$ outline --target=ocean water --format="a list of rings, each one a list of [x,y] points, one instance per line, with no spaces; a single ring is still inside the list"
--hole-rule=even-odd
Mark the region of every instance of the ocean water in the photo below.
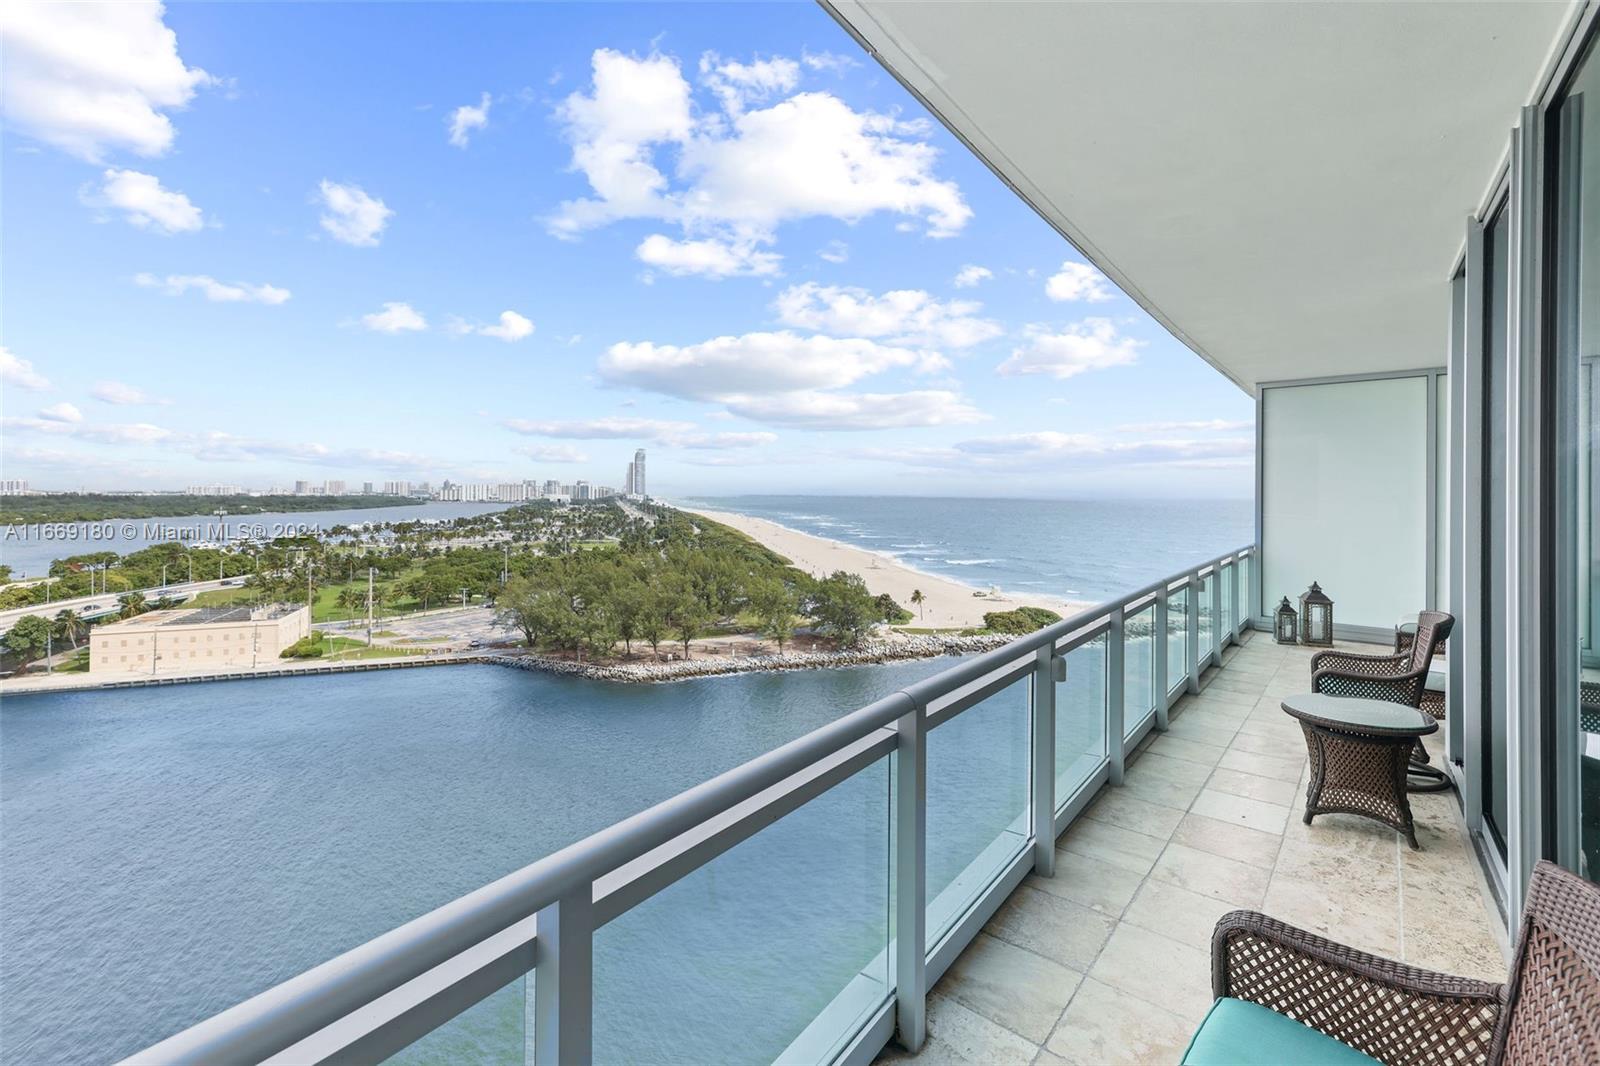
[[[796,530],[884,553],[911,567],[979,587],[1098,603],[1254,541],[1253,504],[1248,500],[1067,500],[828,496],[685,497],[680,503],[764,518]]]
[[[0,706],[0,1061],[35,1064],[109,1061],[124,1056],[565,845],[956,661],[949,658],[877,667],[727,677],[657,686],[630,686],[474,666],[15,697]],[[769,1062],[846,988],[861,1010],[885,989],[890,906],[891,763],[887,756],[599,931],[596,940],[596,1061],[608,1063]],[[932,732],[929,743],[930,934],[1026,835],[1029,726],[1026,682],[1009,688]],[[529,1039],[527,981],[517,981],[402,1054],[402,1062],[521,1062]],[[1079,648],[1058,698],[1058,758],[1064,796],[1104,753],[1101,650]]]

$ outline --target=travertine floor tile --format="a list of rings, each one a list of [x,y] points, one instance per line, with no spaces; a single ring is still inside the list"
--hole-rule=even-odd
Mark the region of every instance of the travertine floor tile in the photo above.
[[[1019,886],[986,927],[992,935],[1081,972],[1088,968],[1107,940],[1116,920],[1079,904],[1027,886]]]
[[[1085,817],[1110,823],[1125,829],[1164,839],[1169,837],[1182,817],[1183,811],[1168,806],[1158,805],[1129,794],[1123,789],[1109,788],[1085,812]]]
[[[1179,1061],[1196,1025],[1176,1014],[1128,996],[1111,987],[1087,978],[1081,985],[1045,1048],[1073,1066],[1129,1066],[1156,1063],[1175,1063]]]
[[[1121,914],[1133,897],[1144,875],[1088,857],[1073,855],[1065,861],[1058,861],[1054,875],[1048,878],[1031,875],[1023,882],[1026,886],[1069,900],[1115,918]]]
[[[1290,809],[1287,805],[1263,801],[1220,791],[1209,785],[1198,795],[1190,809],[1194,812],[1245,827],[1280,835],[1284,832]]]
[[[1165,840],[1125,829],[1113,824],[1089,818],[1079,818],[1058,841],[1057,865],[1064,861],[1062,853],[1087,856],[1108,864],[1146,875],[1164,848]]]
[[[1218,920],[1225,914],[1238,909],[1251,909],[1247,901],[1230,902],[1192,892],[1161,880],[1147,879],[1123,917],[1125,923],[1167,936],[1202,950],[1209,951],[1213,931]]]
[[[928,996],[928,1036],[920,1053],[913,1057],[892,1043],[879,1060],[886,1062],[916,1061],[920,1066],[1005,1066],[1030,1064],[1038,1053],[1038,1047],[1017,1034],[948,997],[935,992]]]
[[[1230,902],[1242,901],[1256,907],[1264,896],[1271,874],[1262,868],[1176,843],[1170,843],[1157,862],[1150,876],[1204,895]]]
[[[1171,838],[1173,842],[1262,868],[1270,871],[1277,861],[1282,841],[1281,837],[1191,812],[1186,815]]]
[[[1088,974],[1095,980],[1119,989],[1153,1005],[1162,1005],[1184,1018],[1192,1018],[1196,1023],[1203,1017],[1213,1001],[1210,988],[1209,952],[1127,923],[1118,926]]]
[[[1220,767],[1210,777],[1207,787],[1218,791],[1287,807],[1294,802],[1298,790],[1297,784],[1251,773]]]
[[[1077,971],[981,932],[937,985],[935,990],[1036,1044],[1043,1044],[1078,986],[1082,975]]]
[[[1150,752],[1207,766],[1215,766],[1224,753],[1225,749],[1214,745],[1200,743],[1166,734],[1161,734],[1154,739],[1149,747]]]

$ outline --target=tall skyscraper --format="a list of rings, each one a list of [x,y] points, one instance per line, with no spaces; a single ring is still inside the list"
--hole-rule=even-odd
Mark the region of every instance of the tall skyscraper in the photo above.
[[[623,493],[626,495],[632,495],[636,493],[635,483],[636,473],[636,467],[634,463],[630,462],[627,467],[625,477],[623,483]]]
[[[646,481],[646,457],[644,448],[636,450],[631,468],[633,472],[633,492],[638,495],[643,496],[647,494]]]

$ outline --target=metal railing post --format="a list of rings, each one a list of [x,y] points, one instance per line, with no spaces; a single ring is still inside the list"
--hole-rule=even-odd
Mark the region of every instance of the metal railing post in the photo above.
[[[896,721],[897,744],[894,805],[895,813],[895,949],[896,1027],[899,1042],[913,1054],[921,1049],[926,1037],[927,951],[926,936],[926,739],[925,707],[919,706]]]
[[[1214,666],[1220,666],[1223,643],[1222,635],[1223,623],[1221,564],[1213,564],[1210,585],[1211,615],[1212,623],[1213,645],[1208,657],[1210,664]]]
[[[1199,622],[1201,586],[1198,570],[1189,575],[1187,588],[1186,639],[1185,643],[1186,691],[1192,694],[1199,693]]]
[[[1124,777],[1125,753],[1124,701],[1125,687],[1125,607],[1119,606],[1110,611],[1107,646],[1106,721],[1109,762],[1109,782],[1114,785],[1122,785]]]
[[[1153,614],[1152,652],[1154,668],[1154,682],[1155,730],[1165,732],[1169,727],[1168,631],[1169,618],[1168,609],[1168,589],[1164,581],[1156,592]]]
[[[1246,616],[1243,599],[1244,588],[1241,579],[1241,569],[1248,566],[1248,562],[1244,557],[1236,555],[1231,570],[1232,592],[1232,601],[1235,613],[1232,620],[1231,635],[1233,642],[1237,643],[1243,628],[1243,623]]]
[[[1052,877],[1054,873],[1055,851],[1055,687],[1057,676],[1055,647],[1053,642],[1037,650],[1031,685],[1032,707],[1032,815],[1034,842],[1034,870],[1039,876]]]
[[[593,992],[593,885],[587,883],[536,913],[534,989],[534,1066],[585,1066],[592,1062]]]

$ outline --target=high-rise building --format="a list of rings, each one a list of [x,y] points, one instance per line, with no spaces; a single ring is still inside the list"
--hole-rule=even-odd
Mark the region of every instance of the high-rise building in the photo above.
[[[374,483],[370,481],[364,481],[362,487],[362,494],[366,495],[370,495],[374,493]]]
[[[306,495],[311,493],[311,486],[309,482],[305,480],[296,480],[294,484],[294,495]]]
[[[329,480],[325,483],[324,492],[328,495],[341,495],[345,494],[346,488],[346,483],[342,480]]]
[[[543,483],[542,490],[542,495],[549,497],[558,496],[563,494],[563,487],[560,483],[553,479],[548,479]]]
[[[29,484],[27,480],[15,479],[6,479],[0,482],[0,495],[25,495],[29,493]]]
[[[641,497],[647,495],[646,478],[646,456],[644,448],[638,448],[635,453],[632,465],[633,475],[633,482],[632,493]]]
[[[623,483],[623,490],[625,494],[631,495],[635,494],[636,465],[631,461],[627,466],[625,476]]]
[[[383,492],[387,495],[398,495],[402,496],[409,495],[411,491],[411,484],[407,481],[387,481],[383,483]]]

